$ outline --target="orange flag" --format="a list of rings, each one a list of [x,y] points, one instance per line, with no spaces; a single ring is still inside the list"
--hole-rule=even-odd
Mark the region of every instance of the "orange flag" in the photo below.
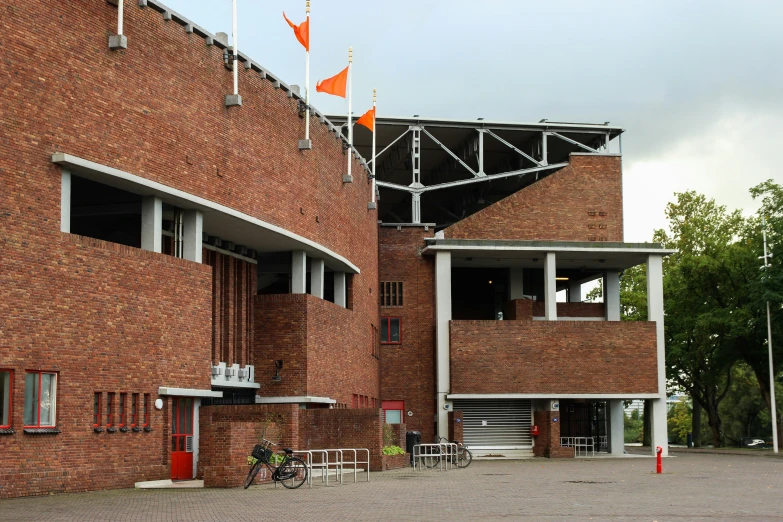
[[[348,72],[348,66],[345,69],[333,77],[317,82],[316,87],[316,92],[322,92],[345,98],[346,96],[346,91]]]
[[[309,18],[298,26],[297,26],[289,20],[283,11],[283,15],[286,21],[293,30],[295,35],[297,39],[305,48],[309,53]]]
[[[356,121],[356,124],[364,126],[374,132],[375,122],[375,106],[369,110]]]

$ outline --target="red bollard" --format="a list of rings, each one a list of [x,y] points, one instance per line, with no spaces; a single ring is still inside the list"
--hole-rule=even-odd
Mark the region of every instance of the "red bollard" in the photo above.
[[[657,459],[657,473],[660,474],[662,473],[662,447],[658,446],[656,447]]]

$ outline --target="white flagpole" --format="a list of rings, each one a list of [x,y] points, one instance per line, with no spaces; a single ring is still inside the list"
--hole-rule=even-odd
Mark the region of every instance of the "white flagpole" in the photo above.
[[[309,76],[310,72],[309,61],[309,48],[306,51],[306,66],[305,89],[305,94],[306,114],[305,112],[306,127],[305,140],[309,140],[309,124],[310,118],[309,95]],[[306,1],[306,20],[308,23],[308,36],[309,34],[310,5],[309,0]],[[309,46],[309,40],[307,45]]]
[[[373,111],[372,148],[372,189],[371,187],[372,193],[371,199],[372,203],[376,203],[376,191],[375,168],[376,160],[375,162],[376,148],[376,129],[377,125],[376,120],[377,115],[375,110],[376,106],[377,90],[373,88]]]
[[[119,0],[118,5],[118,36],[121,36],[123,33],[123,27],[124,5],[124,0]]]
[[[348,81],[348,115],[347,119],[348,125],[348,139],[349,143],[348,154],[348,177],[351,178],[352,156],[353,153],[352,148],[352,134],[353,136],[352,127],[352,106],[351,102],[352,92],[352,47],[349,47]]]
[[[232,0],[232,36],[233,58],[233,94],[238,96],[238,50],[237,17],[236,0]]]

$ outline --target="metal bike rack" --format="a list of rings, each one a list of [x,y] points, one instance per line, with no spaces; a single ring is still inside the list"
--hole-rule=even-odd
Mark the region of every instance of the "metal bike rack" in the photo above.
[[[313,470],[319,470],[323,484],[329,486],[329,472],[333,469],[340,484],[344,484],[344,472],[353,470],[355,484],[358,480],[359,465],[364,463],[368,483],[370,479],[370,451],[365,448],[339,448],[334,449],[300,450],[293,453],[304,460],[308,468],[308,486],[312,487]],[[359,455],[366,456],[366,460],[359,460]],[[353,457],[347,461],[346,457]]]
[[[419,444],[413,446],[413,467],[414,471],[424,469],[425,467],[424,462],[428,459],[438,458],[438,471],[446,471],[452,469],[458,457],[458,445],[455,443],[434,443],[430,444]]]
[[[573,447],[575,451],[575,457],[586,456],[589,452],[593,458],[595,455],[595,446],[593,437],[561,437],[560,442],[561,447]]]

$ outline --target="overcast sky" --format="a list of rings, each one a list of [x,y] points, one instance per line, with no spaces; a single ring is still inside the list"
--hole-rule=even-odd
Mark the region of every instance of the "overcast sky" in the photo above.
[[[378,88],[378,116],[405,116],[533,122],[546,118],[552,121],[610,123],[623,126],[625,241],[650,241],[653,229],[665,226],[664,207],[678,191],[695,190],[748,214],[757,208],[747,189],[768,178],[783,183],[779,152],[783,147],[783,0],[625,1],[397,0],[392,1],[312,0],[311,21],[311,103],[328,114],[346,112],[344,99],[314,92],[315,81],[335,74],[347,65],[347,47],[354,48],[353,111],[358,115],[370,108],[372,88]],[[283,9],[295,24],[304,20],[304,0],[238,0],[239,49],[288,83],[304,85],[304,51],[281,16]],[[231,0],[164,0],[167,5],[211,32],[231,32]]]

